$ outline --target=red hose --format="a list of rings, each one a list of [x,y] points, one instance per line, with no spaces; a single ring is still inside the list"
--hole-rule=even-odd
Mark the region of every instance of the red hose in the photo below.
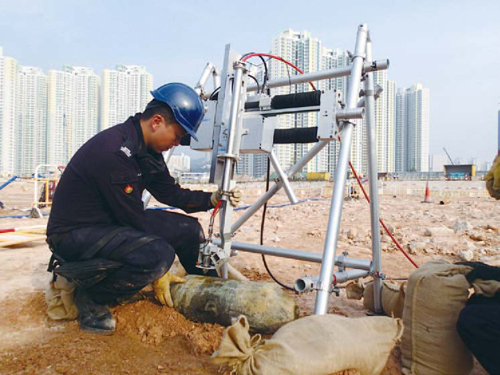
[[[245,61],[252,57],[258,56],[262,56],[272,58],[280,61],[290,66],[296,70],[301,74],[304,74],[303,71],[291,63],[280,57],[268,54],[260,53],[252,53],[242,58],[242,61]],[[381,218],[378,219],[380,223],[386,232],[390,237],[397,247],[410,262],[417,268],[419,268],[418,266],[402,247],[393,235],[388,229],[385,224]],[[363,186],[351,162],[349,160],[349,165],[368,203],[370,203],[370,199]],[[313,83],[308,82],[315,91],[316,89]],[[340,140],[340,136],[338,139]]]
[[[413,260],[405,251],[393,235],[386,226],[382,219],[380,218],[379,217],[379,221],[382,226],[398,248],[413,265],[417,268],[419,268],[418,266]],[[370,201],[369,197],[364,188],[351,162],[349,160],[349,164],[352,171],[368,203],[370,203]]]

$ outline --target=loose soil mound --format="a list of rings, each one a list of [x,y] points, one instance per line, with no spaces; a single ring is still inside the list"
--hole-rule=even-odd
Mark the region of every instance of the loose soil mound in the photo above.
[[[0,344],[0,372],[7,374],[84,374],[88,373],[99,374],[119,373],[130,374],[147,374],[158,373],[181,374],[216,374],[221,369],[209,363],[209,356],[219,344],[224,327],[215,325],[194,323],[189,321],[172,309],[160,306],[147,300],[113,309],[117,322],[117,331],[112,337],[83,333],[76,322],[67,322],[61,323],[49,321],[46,317],[43,293],[38,293],[22,302],[11,300],[4,302],[0,315],[0,333],[9,339]]]

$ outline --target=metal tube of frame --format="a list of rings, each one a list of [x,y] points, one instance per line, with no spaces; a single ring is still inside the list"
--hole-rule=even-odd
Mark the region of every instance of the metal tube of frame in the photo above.
[[[175,146],[174,146],[166,152],[163,152],[162,154],[164,158],[165,164],[169,164],[168,163],[174,152],[175,148]]]
[[[34,178],[35,176],[34,185],[34,197],[33,202],[36,208],[37,207],[38,207],[37,203],[39,200],[39,195],[38,197],[39,191],[38,184],[39,172],[42,165],[38,165],[35,169],[35,171]]]
[[[321,254],[317,253],[312,253],[304,251],[282,248],[278,248],[269,246],[246,243],[240,242],[232,242],[232,249],[251,253],[261,254],[286,258],[317,263],[321,263]],[[213,239],[212,243],[216,245],[220,245],[221,241],[218,239]]]
[[[337,111],[336,115],[336,119],[339,120],[361,119],[362,119],[365,111],[364,108],[353,108],[351,109],[342,109]]]
[[[243,214],[232,226],[231,231],[233,233],[237,230],[271,198],[277,193],[282,186],[282,183],[276,183],[250,207],[246,210]],[[321,140],[312,147],[307,154],[302,157],[288,172],[288,177],[291,178],[299,171],[315,156],[328,144],[328,141]]]
[[[374,94],[374,80],[373,73],[368,73],[364,83],[365,87],[365,95],[367,115],[366,114],[368,167],[368,172],[370,196],[370,206],[371,228],[374,287],[374,307],[376,312],[382,311],[381,298],[382,279],[380,278],[381,270],[380,224],[378,186],[377,154],[376,143],[375,103]],[[370,62],[372,58],[372,43],[368,40],[366,48],[367,62]]]
[[[221,75],[219,70],[215,67],[214,66],[213,74],[213,78],[214,90],[220,87],[221,85]]]
[[[307,112],[315,112],[320,111],[320,106],[312,106],[308,107],[300,107],[271,110],[256,111],[254,110],[247,110],[248,113],[257,114],[268,117],[273,116],[288,114],[302,113]],[[336,114],[336,119],[340,121],[342,120],[355,119],[362,119],[364,115],[364,109],[359,105],[357,106],[361,108],[349,109],[351,110],[342,109],[338,110]],[[364,104],[364,100],[363,102],[359,101]]]
[[[375,87],[374,99],[377,100],[382,92],[383,92],[383,88],[381,86],[377,85],[376,89]],[[357,106],[360,107],[365,107],[365,97],[362,97],[358,102]]]
[[[278,248],[269,246],[238,242],[232,242],[231,246],[233,250],[266,255],[311,262],[318,263],[322,263],[322,254],[318,253],[313,253],[299,250],[283,248]],[[336,259],[336,264],[340,266],[362,270],[367,272],[371,270],[371,263],[369,260],[352,258],[341,256]],[[214,245],[221,246],[221,239],[213,239],[212,242]]]
[[[341,135],[342,140],[339,155],[339,159],[336,172],[328,225],[318,286],[318,292],[315,307],[315,314],[326,314],[330,295],[336,250],[341,219],[348,164],[349,160],[352,140],[353,124],[345,121]],[[355,51],[353,58],[352,68],[346,102],[346,109],[356,108],[359,97],[359,92],[361,76],[365,54],[368,29],[366,24],[363,24],[358,27]]]
[[[145,209],[146,209],[148,205],[151,198],[151,194],[149,191],[145,190],[144,191],[142,195],[143,207]],[[175,146],[169,150],[165,152],[162,153],[166,165],[169,161],[174,152]]]
[[[281,167],[273,150],[268,156],[274,169],[278,175],[281,183],[282,184],[287,195],[291,203],[294,204],[298,203],[298,200],[291,186],[287,176]]]
[[[243,74],[246,69],[244,62],[239,62],[235,64],[234,71],[234,84],[232,101],[230,110],[229,125],[229,137],[226,151],[228,156],[225,163],[222,184],[222,190],[226,192],[230,190],[230,184],[232,177],[235,150],[234,149],[235,144],[238,131],[237,126],[240,108]]]
[[[236,153],[238,152],[237,148],[237,138],[240,132],[239,129],[240,113],[245,95],[243,84],[243,77],[246,72],[246,63],[239,61],[234,64],[233,94],[231,100],[228,141],[226,150],[226,154],[221,156],[225,158],[221,188],[223,192],[228,193],[231,188],[231,182],[233,178]],[[232,222],[233,208],[229,202],[228,196],[224,194],[222,197],[222,205],[220,217],[220,230],[222,241],[222,251],[229,257],[231,252],[232,232],[231,228]],[[226,263],[223,263],[220,268],[220,275],[223,279],[228,277],[228,268]]]
[[[363,270],[350,270],[346,271],[336,272],[333,275],[333,281],[332,285],[336,285],[339,283],[343,283],[347,281],[355,279],[362,278],[369,276],[369,271]],[[296,280],[294,286],[295,290],[300,293],[306,292],[317,288],[318,282],[318,276],[306,276]]]
[[[207,63],[198,82],[195,87],[194,89],[200,96],[204,91],[204,87],[208,79],[214,68],[214,65],[211,63]]]
[[[344,67],[299,75],[267,81],[266,87],[271,88],[281,87],[296,84],[304,83],[326,79],[348,76],[351,72],[351,66]],[[378,60],[375,62],[369,64],[367,63],[362,66],[365,73],[375,71],[388,69],[389,65],[389,60]],[[252,84],[247,87],[247,92],[253,91],[257,91],[257,84]]]
[[[371,271],[372,267],[372,263],[370,260],[353,258],[342,255],[341,255],[335,258],[335,265],[342,269],[348,268],[359,269],[370,271]]]
[[[369,271],[361,270],[346,270],[348,271],[336,272],[334,275],[334,282],[335,284],[344,282],[355,279],[362,278],[369,276]]]
[[[151,198],[151,194],[148,190],[144,190],[143,195],[142,193],[143,208],[144,210],[148,208],[147,207]]]

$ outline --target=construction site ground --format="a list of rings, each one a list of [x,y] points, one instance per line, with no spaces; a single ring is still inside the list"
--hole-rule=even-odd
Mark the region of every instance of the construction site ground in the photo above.
[[[180,374],[214,374],[227,372],[227,368],[211,365],[209,358],[220,342],[224,327],[191,322],[171,308],[160,306],[146,289],[148,299],[112,309],[117,321],[117,332],[111,336],[93,335],[80,331],[76,321],[55,322],[47,319],[44,292],[50,277],[46,270],[50,253],[46,243],[40,240],[0,250],[0,374],[150,374],[157,373]],[[382,218],[418,265],[437,258],[453,262],[467,257],[500,266],[500,204],[488,197],[484,190],[484,182],[474,181],[430,182],[432,203],[423,204],[425,182],[381,181],[380,200]],[[329,214],[332,183],[293,183],[299,199],[316,198],[296,205],[268,209],[263,242],[267,245],[322,253]],[[369,207],[364,198],[345,201],[337,252],[348,252],[349,256],[369,259],[371,249]],[[0,199],[6,206],[0,210],[0,216],[26,214],[21,209],[29,208],[33,194],[33,182],[20,180],[0,191]],[[268,264],[277,278],[290,285],[299,277],[318,274],[321,265],[267,256]],[[388,278],[406,278],[415,268],[398,250],[387,235],[382,235],[383,271]],[[260,255],[240,252],[232,261],[233,265],[251,280],[272,282],[265,270]],[[328,313],[354,317],[365,316],[362,301],[348,300],[342,288],[339,297],[331,296]],[[261,210],[236,233],[235,241],[259,243]],[[45,218],[0,219],[0,229],[47,224]],[[302,317],[314,313],[315,293],[297,295],[290,292],[300,307]],[[264,183],[240,184],[244,192],[244,205],[253,203],[263,192]],[[384,374],[400,374],[400,353],[398,347],[393,351]],[[287,203],[286,194],[280,193],[271,200],[271,204]],[[197,213],[201,222],[207,229],[209,214]],[[477,375],[487,373],[476,363],[473,373]]]

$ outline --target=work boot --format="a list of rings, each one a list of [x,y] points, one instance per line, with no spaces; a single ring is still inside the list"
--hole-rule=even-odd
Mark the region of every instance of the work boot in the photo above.
[[[78,319],[81,329],[87,332],[111,335],[115,331],[116,323],[107,305],[100,305],[94,302],[85,289],[78,287],[75,290],[74,301],[77,307],[79,314]]]

